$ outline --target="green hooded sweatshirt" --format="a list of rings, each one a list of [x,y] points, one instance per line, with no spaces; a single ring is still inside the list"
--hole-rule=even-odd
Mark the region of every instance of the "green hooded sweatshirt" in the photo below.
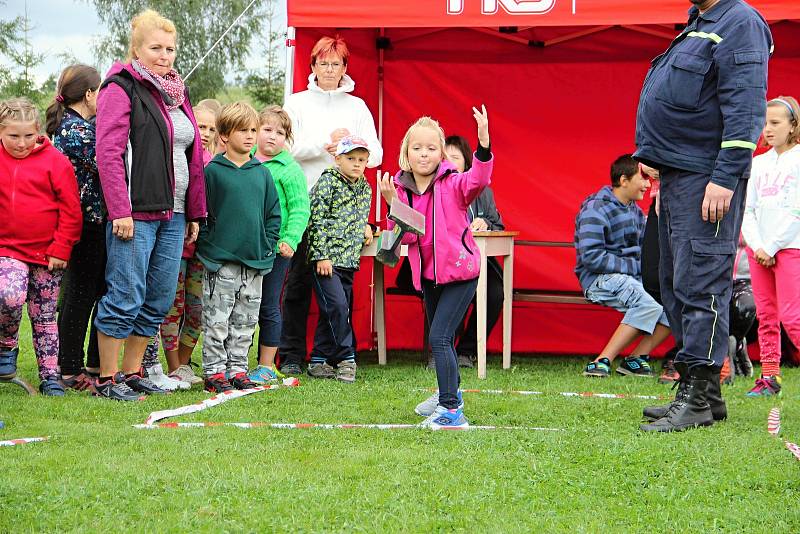
[[[252,159],[239,168],[221,154],[217,154],[205,168],[205,175],[208,216],[206,224],[201,227],[197,245],[197,256],[208,271],[216,272],[226,263],[236,263],[257,270],[262,274],[268,273],[272,268],[281,225],[281,212],[278,194],[270,173],[258,160]]]

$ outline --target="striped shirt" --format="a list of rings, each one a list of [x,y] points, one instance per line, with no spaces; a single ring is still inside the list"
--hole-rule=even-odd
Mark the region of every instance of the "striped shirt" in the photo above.
[[[605,186],[597,193],[588,197],[582,204],[576,219],[574,240],[576,251],[576,263],[575,272],[578,277],[584,292],[590,287],[599,274],[626,274],[637,278],[641,278],[641,249],[645,218],[641,209],[633,202],[626,205],[617,199],[610,186]]]

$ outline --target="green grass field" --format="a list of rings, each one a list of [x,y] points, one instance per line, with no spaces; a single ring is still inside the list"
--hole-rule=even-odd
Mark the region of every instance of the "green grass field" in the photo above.
[[[660,395],[670,391],[653,380],[616,377],[594,381],[579,376],[584,359],[515,357],[513,369],[503,371],[493,356],[487,381],[479,381],[473,369],[463,374],[463,388],[543,391],[541,397],[465,393],[465,412],[473,425],[560,427],[562,432],[510,431],[433,432],[420,430],[298,430],[221,428],[133,430],[152,411],[189,404],[209,396],[198,389],[125,405],[72,393],[63,399],[25,397],[21,388],[0,385],[0,440],[49,435],[50,441],[0,449],[0,532],[110,531],[165,532],[191,531],[394,532],[468,531],[477,532],[800,532],[800,509],[797,505],[800,463],[765,428],[770,407],[782,406],[783,438],[800,441],[799,371],[786,369],[782,400],[744,399],[752,381],[742,379],[725,390],[732,419],[715,427],[670,435],[645,435],[637,430],[645,400],[562,397],[558,392],[575,391]],[[300,388],[261,392],[176,421],[359,423],[417,423],[414,405],[428,395],[417,388],[435,386],[434,374],[423,369],[419,356],[390,354],[390,365],[381,369],[373,355],[363,355],[356,384],[303,380]],[[27,322],[21,336],[21,375],[38,385]]]

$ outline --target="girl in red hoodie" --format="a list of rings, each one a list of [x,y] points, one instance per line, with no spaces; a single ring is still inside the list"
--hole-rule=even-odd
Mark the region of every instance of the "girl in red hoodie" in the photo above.
[[[60,381],[58,362],[59,339],[56,318],[56,309],[61,279],[74,245],[81,235],[82,216],[76,178],[70,161],[49,143],[47,138],[40,135],[40,124],[37,110],[28,99],[18,98],[0,102],[0,379],[13,378],[16,374],[18,332],[25,303],[32,326],[33,344],[38,363],[42,394],[53,396],[64,396],[64,388]]]

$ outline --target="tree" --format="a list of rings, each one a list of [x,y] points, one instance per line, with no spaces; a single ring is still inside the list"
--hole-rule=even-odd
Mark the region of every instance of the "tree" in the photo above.
[[[44,61],[44,54],[39,54],[34,52],[29,35],[33,28],[28,17],[26,4],[25,14],[10,21],[0,21],[0,52],[11,65],[0,65],[0,97],[4,99],[12,97],[28,97],[41,111],[45,108],[54,95],[56,80],[54,75],[49,76],[42,85],[38,85],[34,77],[34,69]]]
[[[227,0],[223,2],[208,0],[188,0],[177,2],[173,0],[91,0],[100,18],[108,29],[109,37],[96,46],[99,56],[108,59],[124,59],[127,55],[130,27],[130,22],[135,15],[146,8],[154,9],[174,22],[178,35],[178,52],[174,68],[185,77],[237,17],[253,2],[246,14],[230,31],[197,69],[191,75],[187,82],[192,92],[193,101],[211,97],[225,85],[225,74],[233,69],[244,70],[244,61],[248,54],[252,40],[259,32],[265,13],[264,6],[269,0]]]
[[[282,104],[284,97],[284,85],[285,71],[281,58],[281,53],[285,36],[284,31],[276,28],[275,18],[276,12],[276,0],[269,0],[267,11],[268,28],[266,41],[264,45],[265,70],[252,71],[245,77],[244,84],[247,93],[261,105]]]

